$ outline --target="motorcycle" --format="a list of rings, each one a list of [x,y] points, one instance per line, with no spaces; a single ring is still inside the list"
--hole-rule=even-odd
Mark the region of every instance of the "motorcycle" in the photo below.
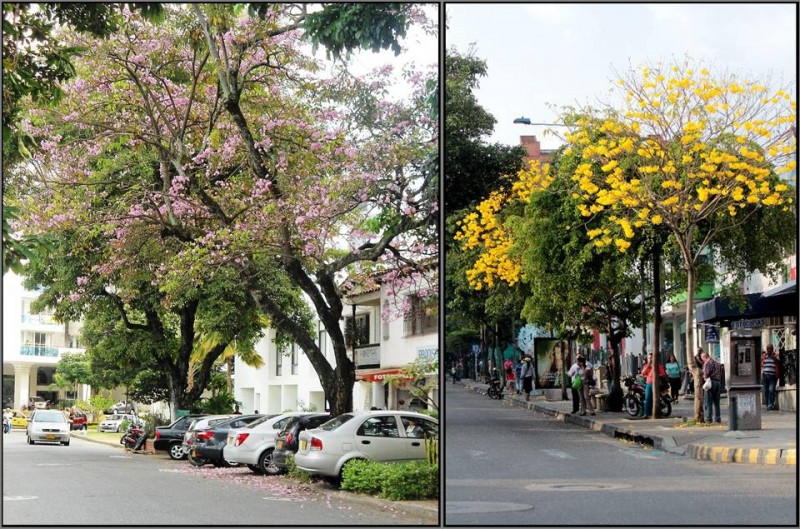
[[[645,399],[644,394],[646,387],[633,377],[630,376],[625,378],[624,383],[628,391],[623,398],[623,406],[626,412],[631,416],[636,417],[640,415],[643,408]],[[659,406],[658,415],[661,417],[670,417],[672,409],[671,403],[673,401],[671,397],[668,383],[660,382],[661,395],[659,401]]]
[[[134,451],[142,449],[147,438],[145,429],[141,424],[131,423],[119,442],[127,449]]]
[[[488,396],[493,399],[503,399],[503,385],[499,375],[500,374],[495,371],[489,380],[489,387],[487,391]]]

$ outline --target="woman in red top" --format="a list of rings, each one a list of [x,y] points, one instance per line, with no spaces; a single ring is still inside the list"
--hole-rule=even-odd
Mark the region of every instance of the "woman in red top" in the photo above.
[[[645,394],[645,400],[644,407],[641,413],[641,416],[646,418],[651,414],[653,403],[653,354],[649,353],[647,358],[647,362],[642,369],[642,375],[646,377]],[[658,372],[660,377],[666,377],[666,372],[662,364],[658,363]]]

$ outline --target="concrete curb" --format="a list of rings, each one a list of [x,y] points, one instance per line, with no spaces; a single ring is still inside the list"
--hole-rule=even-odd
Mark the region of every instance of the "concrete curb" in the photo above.
[[[650,432],[642,432],[633,427],[623,427],[618,425],[605,423],[592,416],[582,416],[562,412],[532,401],[526,401],[512,398],[501,399],[508,405],[539,412],[562,421],[600,432],[609,437],[625,439],[678,455],[684,455],[699,460],[721,463],[734,463],[772,465],[787,465],[796,466],[796,449],[762,448],[739,448],[720,446],[713,446],[697,443],[689,443],[684,446],[679,446],[674,437],[666,435],[656,435]],[[476,384],[461,382],[466,388],[485,395],[486,391]]]

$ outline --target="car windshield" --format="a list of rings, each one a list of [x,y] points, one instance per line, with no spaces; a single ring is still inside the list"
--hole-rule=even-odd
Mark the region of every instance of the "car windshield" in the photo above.
[[[224,418],[214,419],[209,421],[208,426],[211,427],[218,425],[225,422],[231,421],[231,418],[226,417]]]
[[[58,423],[67,422],[66,417],[61,413],[56,411],[48,412],[43,412],[37,412],[34,417],[34,422]]]
[[[320,429],[328,431],[334,430],[338,428],[350,420],[355,416],[349,413],[345,413],[334,418],[326,422],[319,426],[319,430]]]
[[[107,420],[112,421],[119,420],[123,420],[124,418],[123,416],[119,415],[113,415],[108,418],[107,419]]]

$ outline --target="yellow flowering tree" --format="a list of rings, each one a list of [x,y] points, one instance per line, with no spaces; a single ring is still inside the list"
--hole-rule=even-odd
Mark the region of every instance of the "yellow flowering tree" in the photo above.
[[[796,103],[786,91],[771,89],[763,84],[729,75],[714,76],[706,69],[687,60],[680,64],[645,66],[618,76],[617,85],[622,109],[609,108],[603,115],[585,109],[567,138],[570,148],[586,161],[577,166],[571,177],[580,189],[575,194],[581,215],[588,219],[601,214],[606,220],[604,228],[593,228],[587,232],[597,247],[613,245],[621,252],[626,252],[636,232],[648,225],[662,226],[668,230],[678,247],[685,268],[687,289],[686,322],[693,322],[696,274],[703,253],[728,233],[739,229],[763,208],[793,209],[794,186],[788,176],[795,172],[796,134]],[[687,327],[687,365],[691,366],[695,376],[696,394],[700,394],[700,372],[693,359],[694,327],[690,323]],[[695,401],[695,417],[700,418],[700,399]]]
[[[476,290],[491,289],[500,281],[512,286],[522,279],[520,260],[509,252],[514,240],[502,220],[501,212],[514,202],[523,204],[528,201],[532,193],[546,190],[553,181],[549,164],[542,164],[536,161],[530,161],[528,167],[520,170],[511,184],[492,192],[489,197],[481,202],[476,209],[457,222],[457,229],[454,239],[466,251],[478,248],[480,252],[473,266],[467,270],[467,277],[470,285]]]

